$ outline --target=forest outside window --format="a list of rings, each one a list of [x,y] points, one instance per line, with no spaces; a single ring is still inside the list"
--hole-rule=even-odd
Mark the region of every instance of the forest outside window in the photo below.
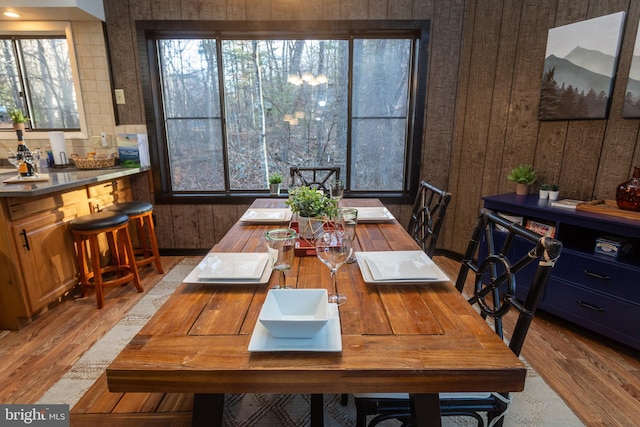
[[[27,128],[34,131],[61,130],[79,130],[81,126],[73,69],[68,40],[62,25],[58,36],[47,31],[45,35],[39,34],[18,33],[10,35],[0,35],[0,61],[3,65],[0,71],[0,129],[13,129],[9,115],[10,110],[19,109],[29,120]]]
[[[369,33],[365,36],[335,34],[331,36],[306,34],[304,38],[278,36],[252,38],[250,33],[230,36],[218,31],[206,37],[165,32],[148,35],[150,74],[157,73],[158,85],[148,85],[156,110],[148,122],[155,124],[163,195],[177,196],[245,194],[268,190],[268,175],[277,172],[288,177],[290,167],[340,167],[349,192],[406,193],[412,176],[411,159],[415,152],[416,123],[415,114],[424,114],[423,108],[415,108],[418,52],[419,32]]]

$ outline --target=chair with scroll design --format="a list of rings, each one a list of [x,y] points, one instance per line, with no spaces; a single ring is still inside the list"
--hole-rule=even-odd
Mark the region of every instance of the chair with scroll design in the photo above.
[[[447,208],[452,196],[449,192],[440,189],[425,181],[421,181],[413,206],[412,213],[407,230],[412,237],[421,247],[426,254],[431,258],[434,254],[442,224]]]
[[[542,297],[552,269],[562,250],[562,243],[552,238],[539,235],[490,211],[485,209],[478,218],[462,262],[455,286],[462,293],[470,271],[473,279],[473,295],[467,301],[476,307],[482,317],[493,319],[492,325],[496,333],[504,340],[503,317],[513,308],[518,316],[508,344],[513,353],[519,356],[538,304]],[[440,408],[442,416],[467,416],[475,418],[479,426],[484,426],[484,418],[480,415],[485,412],[488,426],[501,426],[510,403],[510,394],[492,392],[480,393],[440,393]],[[367,426],[372,427],[387,419],[398,419],[406,426],[412,426],[410,394],[356,394],[357,427],[365,427],[368,416],[375,415]],[[516,298],[516,285],[521,287],[523,301]]]
[[[292,182],[299,181],[302,185],[322,190],[325,192],[329,192],[329,185],[331,181],[338,181],[340,178],[340,167],[290,167],[290,174]]]

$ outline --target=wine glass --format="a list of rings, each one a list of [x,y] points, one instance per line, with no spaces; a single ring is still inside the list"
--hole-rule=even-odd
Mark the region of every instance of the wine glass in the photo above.
[[[17,153],[12,151],[13,150],[8,150],[7,152],[7,156],[8,160],[12,165],[16,167],[17,175],[20,180],[21,176],[19,172],[19,168],[23,160],[22,156],[18,156],[18,154]]]
[[[279,272],[279,284],[274,287],[274,289],[285,289],[289,288],[286,284],[285,272],[291,268],[294,262],[295,245],[296,237],[296,231],[290,228],[281,228],[267,231],[265,237],[268,247],[269,260],[273,269]]]
[[[329,187],[330,193],[330,197],[338,202],[343,198],[344,192],[344,182],[339,180],[331,183]]]
[[[332,292],[328,297],[329,303],[335,303],[339,306],[345,304],[347,300],[346,296],[337,292],[336,279],[336,275],[338,270],[347,260],[351,256],[352,250],[351,240],[347,238],[342,230],[337,229],[332,231],[326,232],[319,236],[316,242],[316,252],[317,256],[323,263],[329,267],[331,274],[331,284]]]
[[[356,237],[356,230],[358,215],[358,210],[354,208],[346,207],[338,208],[336,225],[344,232],[345,238],[349,239],[353,249],[353,242]],[[352,263],[356,261],[355,252],[356,251],[352,250],[352,254],[346,261],[347,264]]]

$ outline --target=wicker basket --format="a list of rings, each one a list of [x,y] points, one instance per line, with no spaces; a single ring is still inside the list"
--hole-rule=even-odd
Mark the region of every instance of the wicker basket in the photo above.
[[[116,157],[100,158],[81,158],[77,156],[72,155],[72,159],[77,169],[100,169],[112,167],[115,165]]]

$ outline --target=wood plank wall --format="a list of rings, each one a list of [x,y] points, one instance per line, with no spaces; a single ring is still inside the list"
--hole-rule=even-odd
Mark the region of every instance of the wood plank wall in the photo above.
[[[176,19],[195,20],[252,20],[428,19],[432,21],[426,125],[423,141],[422,178],[451,191],[453,198],[439,247],[463,253],[483,195],[514,191],[506,177],[510,169],[520,163],[530,163],[539,171],[542,180],[561,184],[561,196],[581,199],[612,198],[617,184],[629,178],[634,164],[640,164],[638,137],[639,120],[622,119],[621,112],[627,77],[640,14],[640,2],[624,0],[320,0],[313,2],[297,0],[104,0],[114,88],[124,88],[128,103],[117,107],[118,124],[144,124],[144,112],[135,39],[135,21]],[[547,33],[551,28],[619,11],[628,13],[610,114],[608,120],[537,122],[537,109]],[[209,205],[156,205],[160,246],[164,248],[205,248],[215,244],[247,206]],[[406,223],[408,216],[408,206],[390,206],[393,213]]]

